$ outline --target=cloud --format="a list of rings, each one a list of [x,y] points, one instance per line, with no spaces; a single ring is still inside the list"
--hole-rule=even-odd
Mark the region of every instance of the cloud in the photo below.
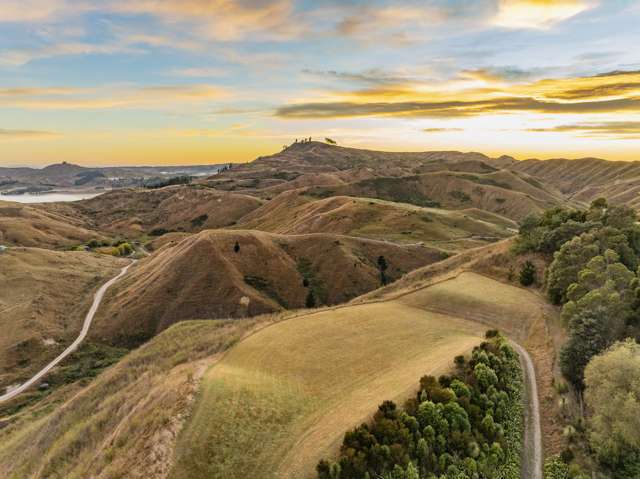
[[[0,89],[0,107],[36,110],[94,110],[120,108],[162,108],[198,104],[227,97],[231,94],[226,89],[210,85],[163,85],[132,88],[77,89],[71,88],[14,88]]]
[[[512,97],[505,97],[492,100],[464,101],[457,101],[453,100],[437,102],[421,101],[397,102],[369,102],[360,104],[353,102],[311,103],[290,105],[279,108],[275,115],[284,118],[306,119],[319,118],[338,118],[376,116],[450,117],[474,116],[492,113],[530,112],[556,114],[575,114],[625,112],[640,112],[640,98],[567,103],[543,101],[534,98]]]
[[[26,23],[50,21],[86,10],[88,6],[87,2],[80,0],[72,2],[65,0],[3,0],[0,4],[0,23],[5,22]]]
[[[561,133],[568,132],[574,132],[579,134],[579,136],[592,137],[605,137],[617,139],[640,139],[640,121],[607,121],[609,122],[591,123],[584,123],[560,125],[546,128],[532,128],[527,131],[536,132],[557,132]]]
[[[525,69],[514,66],[494,66],[475,69],[463,70],[460,75],[461,77],[475,79],[483,81],[487,83],[510,82],[516,82],[530,80],[542,77],[554,70],[551,68],[539,68]]]
[[[111,0],[109,4],[111,10],[119,13],[151,15],[173,25],[178,21],[185,21],[197,24],[199,33],[207,38],[222,41],[237,41],[252,35],[272,39],[287,39],[297,36],[304,28],[302,21],[293,21],[294,11],[293,0],[139,0],[135,1]]]
[[[461,128],[441,128],[436,127],[432,128],[426,128],[422,129],[423,132],[430,133],[437,133],[452,132],[456,132],[463,131],[463,129]]]
[[[5,129],[0,128],[0,141],[5,140],[35,139],[56,137],[61,135],[59,133],[50,131],[34,130]]]
[[[359,73],[330,70],[321,70],[303,69],[302,73],[313,76],[351,82],[371,84],[381,84],[396,83],[402,81],[400,78],[391,76],[379,69],[374,69]]]
[[[227,69],[216,67],[209,67],[199,68],[193,67],[195,68],[188,68],[172,70],[170,73],[171,75],[176,76],[191,78],[206,78],[226,76],[228,73]]]
[[[497,13],[492,23],[496,26],[513,29],[547,29],[552,27],[556,24],[573,17],[595,6],[594,2],[582,0],[500,0]]]
[[[448,7],[444,5],[429,4],[425,2],[398,5],[391,2],[387,4],[365,4],[355,5],[349,2],[345,2],[338,7],[324,9],[325,16],[330,14],[339,20],[335,23],[331,34],[346,37],[368,43],[375,41],[398,46],[421,42],[428,38],[432,29],[444,23],[450,14]]]
[[[69,55],[107,54],[124,53],[139,53],[141,52],[121,43],[110,43],[98,44],[82,42],[60,42],[34,48],[12,49],[0,51],[0,64],[19,66],[26,64],[34,60]]]
[[[284,118],[335,118],[379,116],[459,117],[498,113],[529,112],[555,114],[594,114],[614,112],[640,112],[640,89],[634,85],[640,82],[640,72],[631,71],[604,73],[596,76],[539,80],[533,82],[504,85],[497,84],[482,88],[454,82],[437,84],[413,85],[383,85],[367,89],[348,92],[333,92],[317,101],[302,101],[282,106],[276,112],[276,116]]]
[[[541,80],[526,88],[552,99],[579,100],[604,99],[614,97],[623,97],[640,96],[640,70],[630,71],[614,71],[602,73],[596,75],[562,79],[549,79]]]

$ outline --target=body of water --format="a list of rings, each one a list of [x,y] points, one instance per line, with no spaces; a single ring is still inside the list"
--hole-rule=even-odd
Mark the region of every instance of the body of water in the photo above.
[[[97,196],[102,193],[43,193],[36,195],[31,194],[11,195],[12,194],[4,195],[0,195],[0,201],[9,201],[23,203],[39,203],[62,202],[66,202],[77,201],[85,199],[89,199]]]

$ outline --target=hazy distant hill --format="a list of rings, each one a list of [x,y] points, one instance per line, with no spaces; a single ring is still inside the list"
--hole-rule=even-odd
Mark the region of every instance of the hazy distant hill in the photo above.
[[[224,166],[222,165],[165,166],[123,167],[85,167],[64,162],[57,164],[50,165],[41,169],[31,168],[6,168],[0,167],[0,193],[14,193],[43,192],[60,190],[93,189],[116,188],[130,186],[140,186],[146,181],[164,179],[183,175],[196,177],[212,175]]]

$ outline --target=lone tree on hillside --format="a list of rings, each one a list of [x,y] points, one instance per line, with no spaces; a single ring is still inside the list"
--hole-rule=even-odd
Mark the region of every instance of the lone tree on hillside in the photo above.
[[[316,305],[316,301],[315,296],[313,292],[313,289],[309,289],[306,298],[305,303],[305,307],[308,308],[314,308]]]
[[[388,268],[388,264],[384,256],[379,256],[377,262],[378,267],[380,274],[381,284],[386,286],[387,282],[386,271]]]
[[[520,283],[524,286],[528,286],[532,285],[535,281],[536,277],[536,269],[534,264],[530,261],[526,261],[523,265],[521,269],[519,279]]]
[[[336,141],[330,138],[326,137],[325,140],[325,142],[332,145],[336,145],[337,143]]]
[[[234,252],[237,253],[240,251],[240,246],[238,241],[236,241],[234,247]]]

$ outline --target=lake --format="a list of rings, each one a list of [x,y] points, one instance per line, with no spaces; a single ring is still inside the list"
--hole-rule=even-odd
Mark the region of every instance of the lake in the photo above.
[[[22,203],[39,203],[62,202],[69,202],[92,198],[97,196],[102,193],[44,193],[36,195],[31,194],[11,195],[12,194],[4,195],[0,195],[0,201],[10,201]]]

